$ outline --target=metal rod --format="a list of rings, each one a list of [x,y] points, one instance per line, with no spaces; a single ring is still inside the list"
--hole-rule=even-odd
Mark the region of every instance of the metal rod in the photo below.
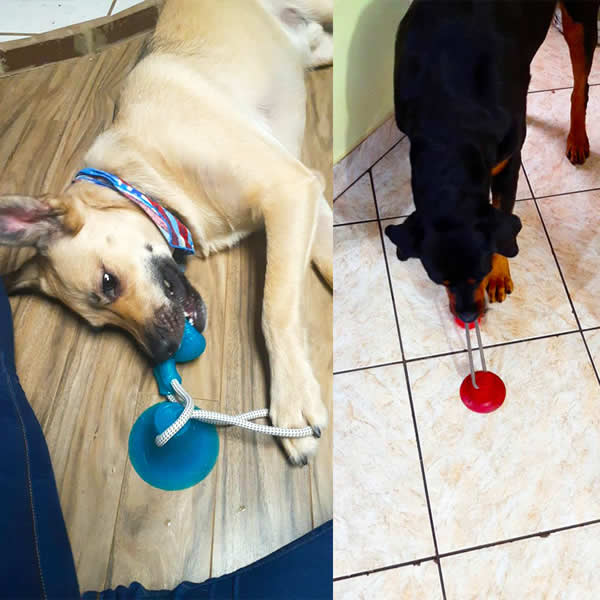
[[[472,354],[471,339],[470,340],[469,324],[465,322],[465,328],[467,345],[470,368],[471,379],[474,389],[479,389],[479,388],[476,382],[474,366]]]
[[[481,362],[482,368],[483,371],[487,371],[484,355],[482,342],[479,325],[477,321],[475,321],[475,326],[478,343]]]

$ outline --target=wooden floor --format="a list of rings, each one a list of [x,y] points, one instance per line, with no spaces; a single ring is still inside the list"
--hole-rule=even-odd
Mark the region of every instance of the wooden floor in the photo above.
[[[24,388],[46,435],[82,590],[109,588],[136,580],[150,588],[170,588],[182,580],[199,581],[231,571],[261,557],[332,517],[332,437],[330,428],[322,437],[320,454],[309,468],[290,468],[276,441],[234,429],[220,432],[221,450],[217,465],[208,478],[194,488],[179,492],[163,492],[150,487],[135,474],[127,458],[128,433],[138,414],[159,400],[149,363],[125,335],[117,331],[96,332],[59,305],[41,297],[25,296],[11,298],[15,325],[17,368]],[[59,192],[67,185],[95,136],[109,124],[121,83],[134,64],[145,38],[140,37],[91,55],[0,78],[0,193],[28,193]],[[236,248],[205,260],[191,260],[187,273],[210,307],[206,353],[195,362],[181,367],[184,384],[200,406],[230,413],[267,405],[266,379],[268,367],[259,320],[265,264],[265,236],[257,235]],[[331,294],[312,271],[307,278],[304,311],[312,348],[311,359],[331,415],[332,329]],[[305,161],[325,174],[331,199],[331,69],[310,73]],[[8,272],[22,262],[29,252],[0,249],[0,273]]]

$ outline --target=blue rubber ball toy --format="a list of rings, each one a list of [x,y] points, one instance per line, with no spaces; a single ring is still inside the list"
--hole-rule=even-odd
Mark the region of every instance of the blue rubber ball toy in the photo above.
[[[149,408],[136,420],[129,437],[129,457],[134,468],[140,477],[152,486],[165,490],[181,490],[197,484],[209,474],[216,462],[219,450],[219,439],[215,426],[192,419],[187,422],[181,430],[162,447],[156,446],[155,437],[169,427],[181,414],[183,406],[177,402],[164,401]],[[172,358],[154,368],[160,395],[174,394],[170,381],[174,379],[181,383],[181,379],[175,367],[176,363],[190,361],[202,354],[206,346],[205,337],[186,321],[183,337],[179,349]]]

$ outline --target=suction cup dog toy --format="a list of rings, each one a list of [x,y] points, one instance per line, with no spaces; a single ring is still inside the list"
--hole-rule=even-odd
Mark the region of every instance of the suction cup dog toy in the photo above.
[[[479,348],[482,370],[475,372],[474,366],[469,328],[465,328],[470,368],[470,374],[463,381],[460,387],[460,396],[462,401],[466,407],[475,412],[482,413],[488,413],[497,409],[503,404],[506,394],[506,389],[504,384],[500,377],[494,373],[487,370],[484,356],[479,324],[477,320],[474,325],[476,332]]]
[[[205,338],[187,320],[179,349],[172,358],[154,368],[154,374],[158,384],[159,393],[168,399],[149,408],[135,421],[129,437],[129,456],[134,469],[143,480],[154,487],[166,490],[181,490],[192,486],[203,480],[213,468],[219,453],[219,440],[215,425],[234,425],[260,433],[281,437],[306,437],[314,435],[313,428],[288,429],[256,424],[252,420],[268,417],[268,409],[261,409],[234,416],[199,409],[195,407],[192,399],[182,386],[182,380],[176,369],[176,363],[188,362],[200,356],[206,348]]]

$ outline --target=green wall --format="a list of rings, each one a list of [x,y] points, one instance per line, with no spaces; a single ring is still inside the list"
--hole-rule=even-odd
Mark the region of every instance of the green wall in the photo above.
[[[334,140],[333,149],[335,162],[339,161],[393,113],[393,82],[394,44],[396,29],[410,4],[410,0],[335,0],[334,11],[334,121],[333,126]]]

